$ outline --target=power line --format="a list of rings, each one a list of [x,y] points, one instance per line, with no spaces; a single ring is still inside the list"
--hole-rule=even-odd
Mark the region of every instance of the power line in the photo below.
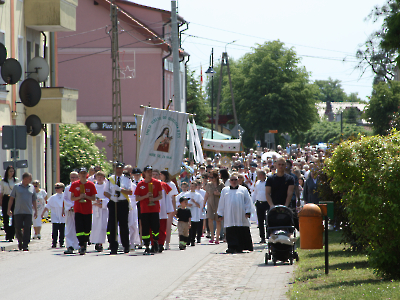
[[[101,29],[107,28],[108,25],[98,28],[83,32],[70,35],[66,36],[59,37],[56,39],[60,39],[67,38],[80,35],[93,32]]]
[[[88,54],[73,58],[69,59],[59,62],[59,64],[62,63],[66,62],[71,61],[82,58],[94,55],[106,52],[111,50],[111,48],[107,48],[107,49],[93,53]],[[137,42],[130,43],[120,46],[120,48],[131,45],[136,44],[141,42],[143,41],[135,41]],[[148,40],[147,38],[146,40]]]
[[[251,37],[266,40],[272,41],[263,37],[253,36],[254,35],[245,34],[237,32],[227,30],[214,27],[201,24],[192,22],[188,23],[190,24],[194,24],[205,27],[222,31],[236,34],[248,37]],[[350,53],[342,51],[328,49],[310,46],[303,45],[299,44],[289,43],[285,43],[287,44],[304,47],[321,50],[342,53],[350,55],[352,55],[352,53]]]
[[[158,44],[152,43],[148,43],[138,39],[138,38],[129,33],[130,32],[126,30],[122,27],[122,25],[119,26],[124,30],[122,31],[128,33],[128,35],[129,35],[139,41],[145,43],[143,44],[154,45],[161,45],[166,43],[163,39],[157,36],[157,38],[163,40],[163,42],[161,43],[156,43]],[[145,39],[148,40],[150,39]]]
[[[298,53],[297,56],[300,57],[305,57],[312,58],[329,60],[347,62],[353,62],[351,63],[358,62],[355,60],[351,60],[335,57],[324,57],[320,56],[304,55]],[[188,43],[196,44],[198,45],[213,46],[217,48],[224,48],[224,46],[216,46],[208,44],[198,43],[188,41]],[[233,48],[237,50],[243,50],[233,47],[229,47],[232,48]],[[242,46],[245,47],[252,48],[254,47],[248,46]]]
[[[94,32],[101,29],[107,28],[110,25],[105,25],[107,26],[102,26],[104,27],[97,28],[83,32],[73,34],[66,36],[59,37],[56,39],[62,39],[76,36],[89,33]],[[141,26],[130,24],[127,22],[120,20],[119,21],[127,24],[133,27],[140,28],[141,28]],[[148,27],[155,24],[162,23],[164,22],[162,21],[158,21],[156,22],[150,23],[149,25],[145,25]],[[161,28],[164,26],[158,26],[156,27],[152,27],[155,28]]]

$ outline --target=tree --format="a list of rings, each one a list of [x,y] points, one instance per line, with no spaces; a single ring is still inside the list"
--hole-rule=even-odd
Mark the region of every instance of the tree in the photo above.
[[[59,126],[60,152],[60,172],[61,182],[65,183],[69,182],[69,174],[74,170],[81,167],[89,168],[91,166],[96,165],[100,165],[107,175],[112,169],[111,164],[107,162],[104,148],[100,150],[95,144],[96,142],[100,141],[104,142],[106,139],[103,135],[94,133],[82,123],[76,124],[64,124]]]
[[[210,110],[210,108],[206,102],[203,95],[200,91],[200,84],[198,80],[194,76],[194,71],[190,71],[188,68],[187,73],[187,112],[190,113],[196,114],[195,118],[196,124],[205,127],[209,127],[209,123],[207,123],[208,117]]]
[[[295,134],[292,138],[295,143],[305,144],[309,143],[313,145],[320,143],[339,143],[341,139],[346,139],[350,137],[357,137],[359,134],[364,135],[371,135],[367,130],[360,126],[357,126],[353,124],[343,124],[343,135],[341,132],[341,127],[340,122],[333,122],[323,121],[321,122],[314,123],[312,127],[308,131]]]
[[[328,101],[333,102],[367,102],[362,100],[358,97],[358,93],[351,93],[348,95],[345,93],[341,85],[341,81],[336,79],[337,80],[333,80],[330,76],[327,80],[315,80],[314,84],[315,88],[314,91],[314,95],[315,101],[326,102]]]
[[[387,0],[384,5],[374,7],[374,8],[367,18],[367,20],[380,21],[383,17],[383,23],[381,28],[377,31],[372,33],[364,44],[364,49],[359,49],[356,54],[356,55],[359,60],[358,68],[362,71],[362,75],[369,66],[375,74],[374,84],[384,81],[385,82],[393,79],[395,74],[395,69],[398,62],[400,62],[398,54],[398,51],[400,43],[400,9],[399,0]]]
[[[329,76],[328,80],[315,80],[314,85],[316,85],[318,89],[316,90],[316,94],[315,96],[317,101],[326,102],[330,101],[331,102],[343,102],[347,101],[348,98],[342,87],[340,83],[340,80],[334,80],[330,77]]]
[[[279,41],[273,41],[259,45],[250,53],[245,54],[237,63],[231,67],[233,89],[239,122],[245,130],[244,141],[245,145],[249,146],[253,145],[255,139],[263,139],[266,132],[272,128],[282,132],[294,133],[308,130],[317,118],[317,113],[312,93],[312,87],[309,83],[309,75],[304,67],[299,66],[299,59],[293,49],[285,48],[283,43]],[[230,98],[226,94],[229,90],[228,86],[224,91],[225,99]],[[230,103],[227,102],[227,109]]]
[[[391,117],[394,113],[399,111],[400,99],[400,82],[390,81],[389,83],[381,82],[374,86],[370,102],[366,109],[365,115],[367,120],[373,124],[374,132],[381,135],[387,134],[387,132],[390,127]]]
[[[348,107],[343,111],[342,116],[344,121],[349,124],[357,124],[361,115],[361,112],[355,107]]]
[[[367,103],[367,101],[363,100],[362,100],[358,97],[358,93],[350,93],[347,97],[346,102],[352,102]]]

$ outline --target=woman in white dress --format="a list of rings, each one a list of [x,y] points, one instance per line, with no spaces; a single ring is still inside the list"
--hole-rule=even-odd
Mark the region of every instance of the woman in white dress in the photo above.
[[[41,239],[41,233],[40,235],[42,225],[42,221],[41,216],[47,202],[47,193],[44,189],[40,189],[40,181],[35,179],[32,183],[35,188],[37,199],[37,215],[36,220],[32,214],[33,221],[33,225],[35,233],[33,237],[33,239],[38,238],[36,239]]]

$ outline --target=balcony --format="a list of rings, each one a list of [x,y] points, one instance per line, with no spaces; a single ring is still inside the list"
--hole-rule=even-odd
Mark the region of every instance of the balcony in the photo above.
[[[66,31],[76,31],[76,8],[78,4],[78,0],[24,0],[24,11],[25,25],[28,27],[38,31],[47,31],[51,32]]]
[[[26,116],[34,114],[38,116],[41,120],[42,124],[76,124],[77,120],[76,105],[78,97],[78,90],[75,90],[62,87],[53,87],[49,88],[42,88],[42,94],[40,102],[36,106],[32,107],[25,107],[26,111]]]

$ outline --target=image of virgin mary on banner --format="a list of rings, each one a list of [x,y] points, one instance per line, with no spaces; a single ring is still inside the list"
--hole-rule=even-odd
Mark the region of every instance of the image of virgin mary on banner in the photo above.
[[[147,165],[151,165],[153,168],[161,170],[166,169],[172,174],[176,174],[180,172],[181,164],[183,158],[184,150],[186,143],[186,126],[189,114],[185,113],[154,108],[146,107],[143,117],[140,138],[141,142],[139,156],[137,164],[141,170]]]

